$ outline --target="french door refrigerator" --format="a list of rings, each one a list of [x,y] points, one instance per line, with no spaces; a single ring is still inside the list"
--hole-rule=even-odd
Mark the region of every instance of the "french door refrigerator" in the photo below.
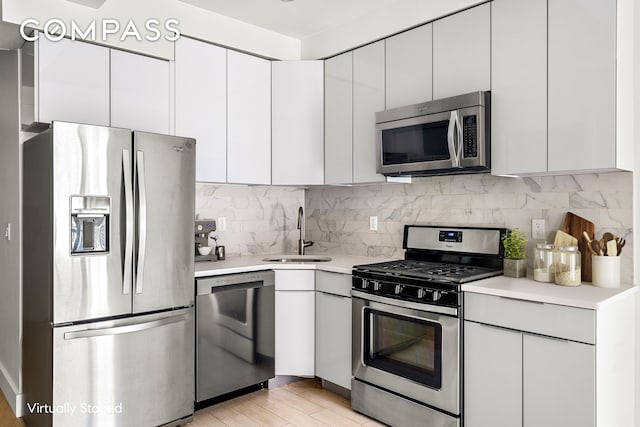
[[[23,236],[23,377],[26,426],[144,426],[175,425],[192,416],[194,397],[194,244],[195,140],[112,128],[53,121],[51,128],[25,142],[23,149]]]

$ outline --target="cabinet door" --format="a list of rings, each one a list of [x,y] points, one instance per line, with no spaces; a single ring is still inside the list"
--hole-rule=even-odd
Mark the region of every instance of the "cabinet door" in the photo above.
[[[347,184],[353,182],[353,52],[347,52],[325,61],[325,123],[324,138],[325,150],[324,154],[325,160],[325,184]]]
[[[523,343],[523,365],[524,427],[584,427],[595,426],[595,346],[569,341],[524,334]]]
[[[389,109],[433,100],[432,86],[433,82],[432,75],[432,35],[433,27],[431,23],[408,31],[386,39],[386,108]]]
[[[109,49],[101,46],[65,39],[53,43],[44,36],[37,41],[37,84],[37,103],[35,120],[39,122],[50,122],[54,120],[106,126],[110,125],[109,116],[110,107],[109,94]]]
[[[170,94],[171,90],[170,65],[168,61],[111,49],[111,126],[129,128],[134,130],[164,134],[168,134],[170,130]]]
[[[464,339],[464,401],[465,427],[513,427],[522,426],[522,332],[504,329],[466,321],[464,325],[465,330]]]
[[[270,61],[230,50],[227,59],[228,92],[227,113],[227,181],[231,183],[256,184],[271,184],[271,66]]]
[[[175,107],[176,135],[196,138],[196,182],[226,182],[226,111],[227,85],[226,49],[210,44],[190,39],[182,36],[175,44]]]
[[[433,98],[438,99],[478,91],[490,90],[491,60],[491,30],[490,26],[491,14],[490,3],[481,5],[433,22]]]
[[[540,173],[547,171],[547,14],[547,0],[495,0],[492,4],[492,16],[491,21],[492,31],[491,120],[491,167],[493,175],[512,174]]]
[[[315,375],[347,389],[351,389],[351,364],[352,344],[351,340],[352,332],[351,298],[316,291],[316,300],[315,355],[316,359],[315,366]]]
[[[324,181],[324,137],[323,133],[324,127],[323,111],[324,107],[323,72],[323,61],[274,61],[272,65],[272,185],[322,185]]]
[[[376,172],[377,162],[375,144],[375,112],[384,110],[385,104],[385,96],[384,91],[385,77],[384,40],[353,50],[353,83],[354,87],[353,102],[353,183],[383,181],[384,177]]]
[[[548,84],[549,109],[548,114],[549,172],[615,167],[616,133],[616,1],[596,0],[588,2],[587,8],[582,0],[553,0],[548,5]]]
[[[275,375],[314,376],[314,356],[315,352],[314,339],[315,310],[314,297],[315,291],[275,291]]]

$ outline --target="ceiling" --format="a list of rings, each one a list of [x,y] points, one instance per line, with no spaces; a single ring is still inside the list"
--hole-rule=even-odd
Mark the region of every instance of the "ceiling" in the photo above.
[[[288,1],[278,0],[178,0],[183,2],[263,28],[298,39],[302,39],[330,28],[354,21],[363,16],[377,9],[388,8],[401,0],[292,0]]]

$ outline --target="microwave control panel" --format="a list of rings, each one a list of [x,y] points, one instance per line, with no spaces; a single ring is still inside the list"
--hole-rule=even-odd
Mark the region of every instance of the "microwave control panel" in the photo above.
[[[463,116],[463,157],[468,158],[477,157],[477,116],[475,115]]]

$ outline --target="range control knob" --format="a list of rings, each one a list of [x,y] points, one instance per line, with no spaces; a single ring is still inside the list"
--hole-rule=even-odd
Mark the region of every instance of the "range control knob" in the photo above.
[[[403,291],[404,287],[404,285],[398,284],[396,285],[395,286],[394,293],[397,295],[401,293]]]
[[[436,290],[434,290],[432,294],[432,300],[435,302],[439,301],[441,297],[441,292]]]
[[[369,286],[369,280],[365,279],[361,279],[360,286],[363,289],[367,289]]]
[[[427,293],[425,289],[424,288],[420,288],[419,287],[417,297],[420,299],[426,298],[425,297]]]
[[[381,288],[381,283],[378,281],[374,281],[373,284],[374,291],[379,291]]]

